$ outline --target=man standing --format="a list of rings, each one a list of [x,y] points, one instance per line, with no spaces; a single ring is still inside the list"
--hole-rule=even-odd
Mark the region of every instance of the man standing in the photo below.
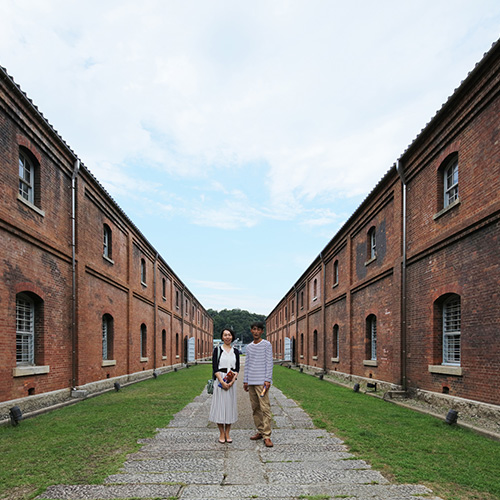
[[[269,391],[272,381],[273,359],[272,346],[269,341],[262,339],[262,335],[264,331],[264,323],[260,322],[254,322],[251,326],[251,332],[254,340],[246,347],[246,355],[243,386],[244,390],[249,393],[252,409],[254,421],[257,429],[257,433],[249,439],[253,440],[264,439],[264,443],[266,447],[274,447],[270,438],[271,434],[271,420],[272,418],[269,397]]]

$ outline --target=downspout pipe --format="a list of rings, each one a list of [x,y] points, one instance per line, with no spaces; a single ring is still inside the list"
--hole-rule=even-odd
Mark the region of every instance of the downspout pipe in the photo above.
[[[399,159],[396,162],[396,168],[402,184],[402,240],[402,262],[401,295],[401,376],[402,388],[405,392],[407,389],[407,347],[406,343],[407,337],[407,299],[406,295],[407,287],[407,278],[406,274],[407,266],[407,207],[406,192],[407,186],[402,163],[401,163]]]
[[[71,331],[72,347],[72,388],[75,389],[77,384],[77,357],[76,352],[77,342],[76,319],[76,193],[77,178],[80,167],[80,160],[76,159],[74,163],[71,185],[71,204],[72,250],[72,327]]]
[[[320,256],[322,267],[322,286],[323,290],[322,295],[322,312],[323,334],[323,374],[327,375],[326,374],[327,370],[327,359],[326,326],[326,305],[325,307],[326,299],[326,267],[323,256],[323,252],[321,252],[319,256]]]
[[[153,298],[154,306],[153,341],[153,371],[155,371],[157,366],[157,344],[156,346],[157,340],[157,269],[158,257],[159,255],[157,251],[155,255],[153,274]]]

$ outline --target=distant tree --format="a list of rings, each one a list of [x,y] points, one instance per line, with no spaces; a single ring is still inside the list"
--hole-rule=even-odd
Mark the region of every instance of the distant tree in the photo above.
[[[250,329],[250,325],[255,321],[260,321],[265,322],[266,316],[239,309],[235,309],[229,310],[225,309],[218,311],[211,309],[207,311],[212,318],[214,323],[214,339],[220,338],[221,333],[224,328],[230,327],[235,333],[236,337],[243,341],[245,343],[249,343],[253,340]],[[265,331],[263,336],[265,339]]]

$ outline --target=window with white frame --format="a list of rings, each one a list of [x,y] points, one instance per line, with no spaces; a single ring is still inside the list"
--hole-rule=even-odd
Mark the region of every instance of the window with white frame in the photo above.
[[[443,365],[460,365],[461,359],[461,306],[460,297],[457,295],[453,295],[443,303],[443,309],[442,313],[443,321]]]
[[[444,206],[445,208],[451,204],[458,199],[458,157],[456,154],[450,161],[448,165],[445,168],[443,172],[444,198]]]
[[[112,233],[110,228],[107,224],[103,224],[103,256],[109,259],[112,259]]]
[[[377,255],[376,250],[376,227],[371,227],[368,233],[368,242],[367,240],[368,246],[368,260],[375,259]]]
[[[375,315],[369,315],[366,321],[367,333],[368,359],[373,360],[377,360],[377,320]]]
[[[35,307],[34,302],[31,298],[24,294],[18,294],[16,298],[16,364],[23,366],[31,366],[35,364]]]
[[[113,320],[112,316],[108,314],[104,314],[102,318],[102,360],[113,360]]]
[[[35,203],[35,167],[33,161],[23,151],[19,151],[19,192],[20,196],[29,202],[33,204]]]

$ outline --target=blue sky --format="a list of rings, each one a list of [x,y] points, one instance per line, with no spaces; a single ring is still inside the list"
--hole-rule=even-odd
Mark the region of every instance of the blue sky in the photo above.
[[[214,309],[239,308],[267,315],[472,69],[500,34],[500,4],[497,0],[345,1],[327,0],[277,1],[197,0],[98,0],[0,0],[0,62],[205,307]]]

